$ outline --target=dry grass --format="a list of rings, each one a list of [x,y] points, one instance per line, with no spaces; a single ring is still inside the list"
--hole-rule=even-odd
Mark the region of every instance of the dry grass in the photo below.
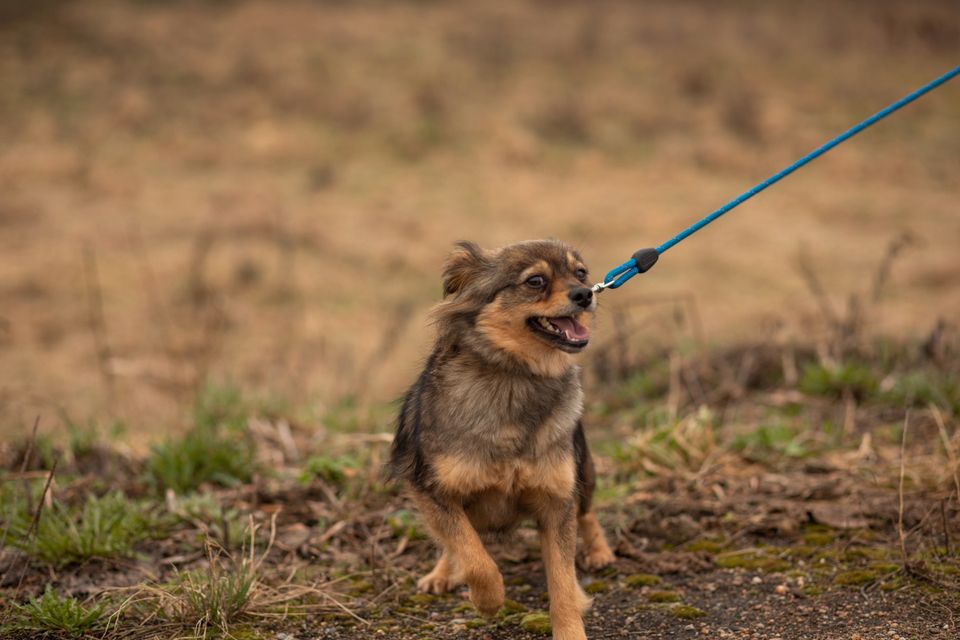
[[[276,536],[276,518],[271,519],[269,537],[258,556],[257,526],[251,517],[246,531],[247,537],[236,557],[209,538],[205,543],[206,562],[204,566],[187,571],[175,571],[165,583],[147,583],[134,587],[112,614],[108,625],[121,637],[133,622],[139,633],[159,637],[173,633],[179,637],[232,637],[238,626],[246,622],[284,621],[292,617],[302,617],[306,614],[336,610],[348,611],[329,590],[292,582],[296,569],[284,578],[269,577],[263,565],[270,552]]]
[[[1,430],[24,430],[37,414],[122,417],[132,424],[146,414],[166,428],[179,422],[192,391],[211,375],[324,411],[351,393],[376,402],[393,398],[409,380],[429,338],[425,311],[437,299],[437,269],[451,241],[466,237],[491,245],[529,237],[557,236],[578,244],[598,274],[643,245],[659,241],[807,149],[955,63],[959,46],[949,2],[881,3],[865,13],[858,3],[781,4],[636,3],[400,3],[361,5],[247,1],[193,5],[99,0],[81,3],[43,3],[50,11],[20,11],[0,29],[0,183],[6,195],[0,209],[0,349],[5,365],[0,372]],[[608,311],[657,295],[693,292],[710,338],[749,336],[764,317],[787,315],[787,332],[806,331],[795,311],[809,300],[791,258],[805,245],[835,305],[898,230],[909,230],[922,250],[911,249],[887,284],[882,327],[917,333],[958,312],[955,214],[958,91],[950,85],[812,166],[665,258],[654,273],[603,299]],[[153,439],[138,428],[130,441]]]

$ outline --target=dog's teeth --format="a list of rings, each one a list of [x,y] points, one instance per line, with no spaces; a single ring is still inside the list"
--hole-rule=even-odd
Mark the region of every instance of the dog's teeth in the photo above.
[[[556,335],[563,335],[563,331],[549,320],[548,318],[544,317],[538,317],[537,320],[538,324],[545,330]]]

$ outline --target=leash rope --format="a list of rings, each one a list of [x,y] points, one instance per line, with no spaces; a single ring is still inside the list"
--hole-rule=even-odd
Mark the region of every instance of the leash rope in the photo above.
[[[626,262],[608,272],[603,281],[591,287],[595,293],[607,288],[615,289],[621,286],[634,276],[647,271],[655,264],[661,254],[744,202],[865,129],[938,87],[960,74],[960,65],[914,91],[807,154],[690,226],[672,238],[655,248],[640,249]]]

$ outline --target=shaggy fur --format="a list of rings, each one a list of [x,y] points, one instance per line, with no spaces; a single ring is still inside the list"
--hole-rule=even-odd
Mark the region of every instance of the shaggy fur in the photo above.
[[[460,243],[445,264],[443,275],[444,300],[434,311],[439,336],[424,369],[407,394],[401,410],[391,458],[392,473],[404,481],[443,553],[434,569],[418,583],[422,591],[441,593],[464,581],[469,586],[471,600],[482,613],[494,614],[504,602],[503,579],[478,534],[509,532],[524,518],[534,518],[539,529],[550,596],[550,613],[555,639],[585,639],[581,614],[590,603],[576,581],[574,566],[578,525],[584,542],[582,564],[591,569],[609,564],[614,558],[590,506],[596,477],[581,423],[582,393],[574,355],[587,345],[589,321],[597,304],[586,283],[586,269],[577,251],[557,241],[531,241],[488,252],[471,243]]]

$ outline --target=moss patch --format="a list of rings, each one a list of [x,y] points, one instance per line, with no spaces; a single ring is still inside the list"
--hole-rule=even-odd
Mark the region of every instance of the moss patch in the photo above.
[[[456,606],[451,609],[451,612],[454,613],[477,612],[475,608],[470,602],[462,602]]]
[[[899,570],[900,566],[895,564],[889,563],[877,563],[873,565],[872,564],[871,569],[876,572],[885,574],[889,573],[893,573]]]
[[[591,582],[584,587],[584,591],[589,594],[593,595],[603,593],[609,591],[609,585],[604,581],[600,580],[596,580]]]
[[[678,602],[681,600],[681,596],[677,592],[671,591],[652,591],[647,594],[648,601],[656,603],[667,603]]]
[[[780,572],[788,570],[793,566],[788,562],[776,556],[757,550],[747,550],[723,553],[715,557],[714,562],[719,568],[739,568],[771,572]]]
[[[725,548],[725,543],[719,540],[703,539],[701,540],[697,540],[684,545],[684,549],[691,552],[706,552],[712,554],[720,553]]]
[[[528,611],[527,607],[513,600],[506,599],[503,605],[497,615],[500,617],[506,617]]]
[[[676,618],[685,619],[693,619],[705,616],[706,615],[703,611],[691,606],[683,604],[674,604],[669,609],[670,614]]]
[[[636,589],[647,586],[653,586],[659,584],[661,581],[660,577],[652,574],[633,574],[624,579],[624,584],[628,587]]]
[[[824,531],[817,530],[813,531],[809,531],[804,534],[803,539],[806,544],[812,546],[826,546],[830,544],[834,541],[834,534],[829,531]]]
[[[877,579],[877,573],[873,571],[865,570],[844,572],[836,575],[833,580],[834,584],[845,586],[860,586],[872,582]]]
[[[524,616],[520,622],[520,627],[526,631],[534,634],[546,636],[552,634],[552,628],[548,614],[541,612],[533,612]]]

